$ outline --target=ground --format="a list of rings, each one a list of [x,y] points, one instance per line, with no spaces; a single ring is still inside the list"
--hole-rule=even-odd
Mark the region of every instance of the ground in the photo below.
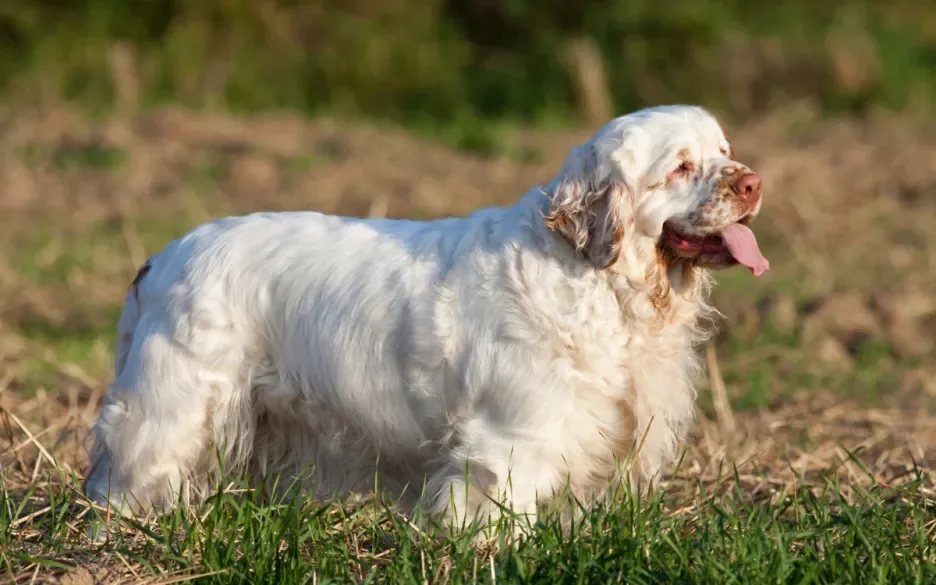
[[[145,258],[196,224],[220,215],[270,209],[313,209],[338,213],[420,218],[466,213],[480,206],[507,204],[556,173],[569,148],[587,138],[591,130],[538,131],[503,128],[481,136],[472,152],[458,152],[395,129],[282,115],[242,118],[166,109],[131,118],[90,119],[63,107],[12,116],[0,130],[0,496],[0,573],[18,582],[135,582],[148,578],[233,582],[325,582],[328,574],[344,580],[398,582],[560,582],[624,582],[766,582],[825,582],[934,581],[936,493],[928,471],[936,459],[936,147],[936,133],[912,119],[881,115],[862,120],[821,120],[807,110],[789,109],[727,129],[738,157],[762,174],[766,201],[755,229],[772,269],[759,280],[739,268],[719,273],[714,298],[723,315],[716,344],[706,350],[708,376],[702,383],[698,419],[678,471],[645,506],[622,502],[623,525],[595,515],[576,544],[546,526],[518,554],[469,552],[460,541],[429,544],[388,511],[366,519],[362,508],[273,509],[221,494],[196,522],[179,514],[127,529],[125,540],[99,549],[81,536],[88,509],[75,490],[86,463],[83,440],[109,380],[116,319],[126,287]]]

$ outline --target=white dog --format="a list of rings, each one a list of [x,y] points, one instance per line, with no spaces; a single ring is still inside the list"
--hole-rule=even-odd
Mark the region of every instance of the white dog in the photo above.
[[[705,270],[745,264],[757,275],[768,267],[747,225],[761,209],[760,178],[737,160],[716,119],[698,107],[666,105],[614,119],[570,155],[562,171],[544,188],[533,188],[512,207],[484,209],[468,217],[425,222],[337,217],[312,212],[258,214],[206,223],[172,243],[143,266],[129,291],[119,324],[115,379],[99,416],[86,491],[91,499],[130,513],[204,494],[222,472],[262,479],[277,476],[297,477],[308,468],[304,483],[316,497],[371,491],[376,483],[449,522],[497,518],[504,508],[531,515],[565,489],[587,502],[600,497],[615,478],[645,485],[672,463],[694,411],[694,379],[700,368],[693,348],[705,335],[699,319],[713,312],[705,300],[711,280]]]

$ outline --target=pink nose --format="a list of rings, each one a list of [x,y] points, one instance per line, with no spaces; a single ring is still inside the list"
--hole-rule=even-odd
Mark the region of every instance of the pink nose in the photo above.
[[[732,187],[733,189],[744,201],[753,203],[760,199],[761,195],[761,179],[757,174],[749,173],[741,176],[736,180]]]

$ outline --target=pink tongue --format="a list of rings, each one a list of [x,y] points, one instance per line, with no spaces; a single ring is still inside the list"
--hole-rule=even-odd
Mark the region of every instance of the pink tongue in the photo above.
[[[761,254],[754,234],[746,225],[735,223],[723,230],[720,234],[731,255],[740,263],[748,267],[755,276],[759,276],[769,269],[769,261]]]

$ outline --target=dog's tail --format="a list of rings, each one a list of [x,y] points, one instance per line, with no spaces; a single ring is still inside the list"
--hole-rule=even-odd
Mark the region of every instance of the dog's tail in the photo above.
[[[115,351],[115,378],[119,378],[127,361],[136,328],[142,312],[142,305],[140,295],[140,290],[144,284],[144,280],[152,268],[157,256],[150,256],[138,270],[136,275],[129,285],[124,305],[117,326],[117,343]]]

